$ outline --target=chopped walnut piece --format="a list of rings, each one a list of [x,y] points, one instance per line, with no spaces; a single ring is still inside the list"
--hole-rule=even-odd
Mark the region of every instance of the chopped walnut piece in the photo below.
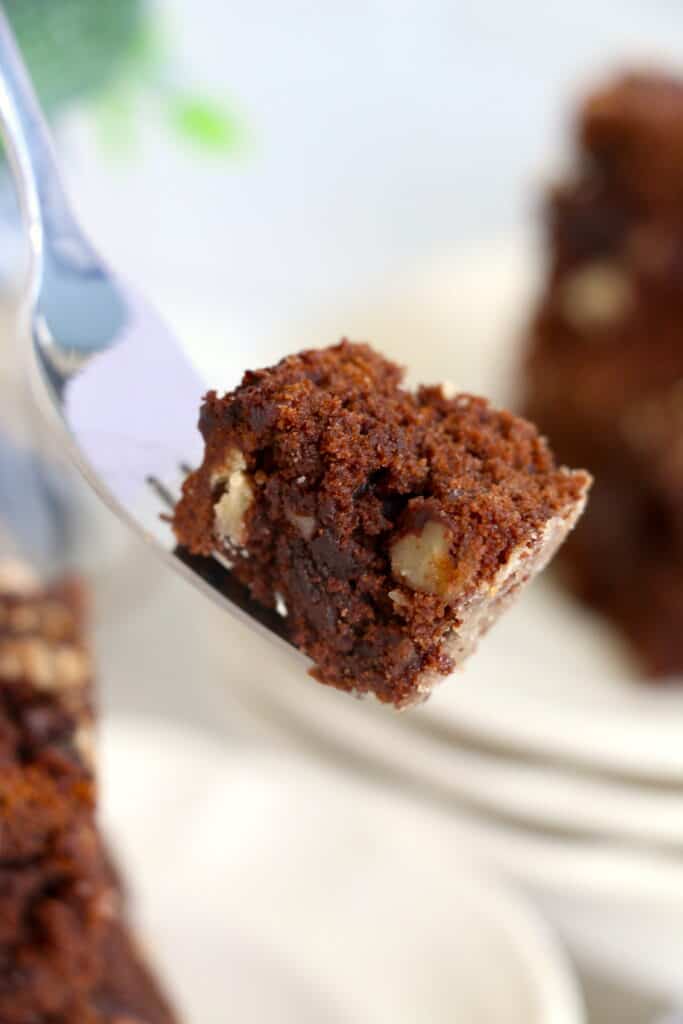
[[[253,500],[253,491],[246,472],[246,462],[241,451],[232,449],[221,467],[212,473],[211,482],[213,490],[220,488],[224,491],[214,506],[215,527],[219,540],[227,540],[236,546],[243,546],[246,534],[245,518]]]

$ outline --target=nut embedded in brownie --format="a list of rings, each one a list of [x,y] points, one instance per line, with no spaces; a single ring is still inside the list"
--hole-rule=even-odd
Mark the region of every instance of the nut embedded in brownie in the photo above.
[[[560,459],[587,466],[596,479],[588,511],[562,551],[560,562],[575,593],[620,626],[652,677],[683,672],[683,546],[678,525],[682,477],[675,466],[681,442],[680,388],[683,366],[683,80],[652,72],[624,74],[608,82],[585,100],[578,118],[576,164],[572,174],[552,191],[547,210],[547,280],[532,322],[524,375],[526,413],[550,436]]]
[[[210,391],[199,416],[206,450],[202,466],[187,478],[173,522],[179,544],[197,556],[219,551],[228,557],[237,576],[265,606],[285,605],[291,640],[312,658],[319,681],[403,707],[424,699],[436,682],[459,666],[520,588],[546,564],[581,514],[590,481],[588,474],[558,467],[548,446],[531,424],[468,394],[450,395],[444,387],[421,387],[415,394],[401,387],[402,371],[365,345],[344,343],[290,357],[269,369],[247,373],[238,389],[222,397]]]
[[[124,1024],[172,1024],[174,1019],[129,938],[121,914],[121,895],[104,851],[95,818],[96,802],[93,757],[93,719],[90,658],[82,643],[82,605],[80,588],[73,582],[44,590],[22,565],[0,561],[0,1021],[4,1024]]]

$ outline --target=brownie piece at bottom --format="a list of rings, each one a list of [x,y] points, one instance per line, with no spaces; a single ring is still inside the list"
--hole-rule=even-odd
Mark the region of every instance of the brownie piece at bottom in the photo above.
[[[75,581],[45,589],[24,566],[0,560],[0,1023],[5,1024],[169,1024],[175,1019],[159,994],[143,962],[128,937],[122,911],[121,889],[103,847],[96,816],[97,798],[91,661],[82,637],[83,593]]]

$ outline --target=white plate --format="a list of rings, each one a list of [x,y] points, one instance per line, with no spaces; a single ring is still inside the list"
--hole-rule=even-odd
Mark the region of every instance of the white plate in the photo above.
[[[578,1024],[583,1018],[580,1001],[564,956],[536,913],[498,883],[475,875],[457,845],[457,836],[447,821],[375,789],[321,770],[308,760],[248,752],[224,752],[198,736],[166,727],[125,724],[105,728],[103,761],[105,821],[135,879],[142,929],[190,1021],[220,1024],[228,1019],[328,1024],[476,1023],[502,1019],[508,1024]]]
[[[328,689],[311,687],[309,679],[278,673],[279,687],[273,687],[272,669],[263,666],[257,651],[243,640],[229,661],[230,692],[270,734],[289,744],[307,744],[331,759],[348,760],[396,785],[418,785],[426,797],[543,832],[554,831],[569,838],[625,842],[678,852],[683,848],[683,802],[678,788],[653,788],[645,784],[585,774],[567,765],[538,762],[476,745],[433,718],[418,719],[411,714],[397,716],[370,702],[359,703]],[[242,659],[255,673],[248,678],[239,663]],[[225,678],[218,683],[225,690]]]
[[[536,584],[489,635],[462,675],[446,682],[413,720],[445,741],[465,731],[493,742],[639,777],[683,780],[683,688],[654,689],[637,680],[624,648],[610,629],[543,580]],[[506,400],[513,390],[519,355],[518,337],[535,285],[536,269],[528,239],[508,238],[446,253],[348,304],[276,330],[252,345],[231,328],[228,314],[208,303],[199,314],[181,306],[169,296],[168,309],[200,369],[213,386],[232,385],[239,365],[258,365],[305,345],[332,342],[343,332],[354,338],[371,338],[387,353],[411,367],[411,378],[430,381],[447,377],[460,387]],[[280,700],[281,674],[274,665],[270,677],[274,695]],[[230,379],[225,379],[226,347],[230,352]]]

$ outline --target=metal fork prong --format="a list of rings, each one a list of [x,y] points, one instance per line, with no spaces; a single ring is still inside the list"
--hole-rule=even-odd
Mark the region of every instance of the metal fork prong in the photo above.
[[[251,596],[246,586],[238,581],[230,570],[229,564],[219,553],[214,553],[212,557],[207,557],[191,555],[186,549],[176,547],[174,554],[179,562],[192,569],[195,574],[200,577],[234,606],[248,615],[250,619],[258,623],[287,644],[290,650],[293,645],[288,633],[288,624],[276,610],[257,603]],[[306,661],[301,657],[301,665]]]
[[[178,499],[166,485],[156,478],[151,476],[147,478],[149,484],[157,495],[171,511],[175,508]],[[233,565],[225,555],[218,551],[214,551],[210,557],[228,573],[233,569]]]
[[[32,375],[36,395],[53,427],[62,429],[66,448],[98,494],[181,574],[241,621],[277,642],[284,656],[283,621],[277,612],[259,607],[219,559],[180,557],[167,514],[175,507],[180,481],[203,456],[196,415],[207,387],[170,331],[146,301],[102,259],[74,217],[62,186],[49,130],[0,1],[0,130],[5,140],[21,203],[32,260],[27,294],[26,343],[32,347]]]
[[[169,509],[171,512],[176,507],[177,500],[168,488],[159,480],[153,476],[148,476],[147,481],[150,486]]]

